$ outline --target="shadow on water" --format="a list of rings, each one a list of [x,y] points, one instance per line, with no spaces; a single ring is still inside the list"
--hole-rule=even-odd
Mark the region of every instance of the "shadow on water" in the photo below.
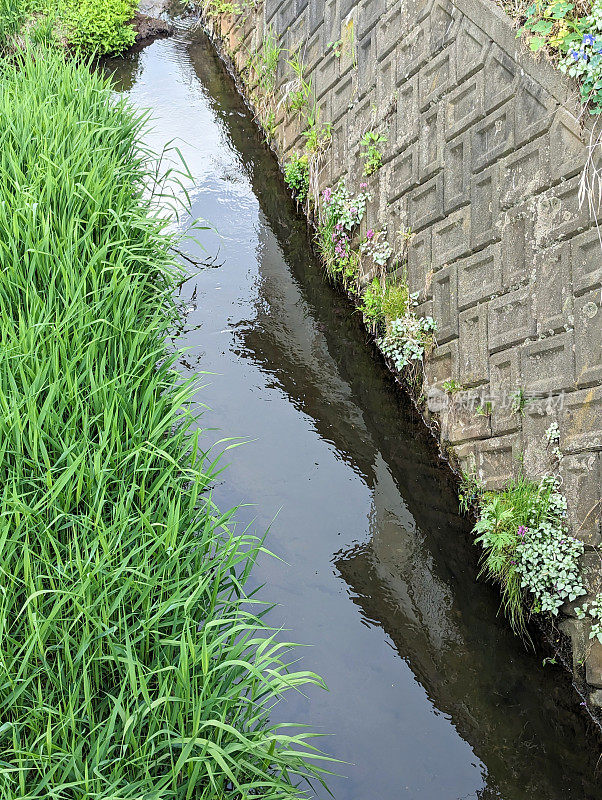
[[[262,531],[282,505],[269,533],[268,546],[286,560],[261,559],[254,580],[266,584],[263,595],[279,604],[270,612],[274,624],[287,626],[295,640],[313,644],[302,662],[324,675],[331,691],[288,698],[274,710],[274,719],[294,719],[335,735],[323,746],[349,763],[330,784],[338,800],[453,800],[461,798],[543,800],[602,798],[596,767],[598,754],[587,742],[588,732],[567,677],[559,668],[541,666],[541,657],[526,651],[499,617],[497,592],[475,580],[477,565],[469,527],[458,515],[453,487],[416,415],[367,346],[359,320],[344,298],[325,282],[309,248],[306,228],[282,185],[275,160],[263,144],[231,80],[203,34],[181,28],[176,38],[110,63],[119,87],[137,105],[153,109],[154,129],[148,140],[156,149],[177,136],[196,183],[191,192],[193,215],[210,219],[222,236],[208,232],[205,243],[210,252],[219,245],[223,268],[202,273],[184,289],[188,328],[179,343],[189,348],[182,370],[215,372],[198,398],[211,404],[204,421],[228,435],[244,435],[257,440],[233,453],[226,479],[214,496],[222,506],[244,501],[257,505],[238,510],[242,525],[252,521]]]

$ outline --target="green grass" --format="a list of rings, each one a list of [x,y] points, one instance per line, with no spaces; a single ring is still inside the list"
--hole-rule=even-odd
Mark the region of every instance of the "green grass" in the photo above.
[[[18,33],[30,10],[30,4],[28,0],[0,0],[0,46],[11,37]]]
[[[19,49],[28,41],[39,42],[65,47],[85,53],[108,54],[119,53],[134,44],[136,33],[131,23],[137,8],[137,0],[40,0],[0,0],[0,48]]]
[[[236,536],[229,525],[231,513],[220,514],[208,494],[217,467],[200,448],[200,429],[190,402],[195,387],[176,374],[164,339],[177,322],[172,290],[182,275],[170,252],[174,243],[141,191],[155,167],[138,143],[144,121],[122,101],[115,101],[105,80],[56,53],[39,51],[0,65],[0,696],[0,797],[4,800],[156,799],[297,798],[298,775],[316,776],[319,757],[302,729],[269,725],[268,711],[283,691],[322,683],[313,673],[288,671],[289,645],[277,642],[260,617],[263,606],[245,598],[244,584],[261,543],[246,532]]]

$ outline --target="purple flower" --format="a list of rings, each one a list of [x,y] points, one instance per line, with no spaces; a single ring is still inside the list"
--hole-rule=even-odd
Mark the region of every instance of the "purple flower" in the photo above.
[[[524,537],[526,534],[528,530],[526,527],[521,525],[518,529],[518,535],[522,537]]]
[[[579,52],[573,49],[569,51],[569,55],[571,55],[575,61],[578,61],[580,59],[580,55]]]
[[[585,45],[593,45],[594,43],[594,37],[591,33],[587,33],[583,35],[582,43]]]
[[[367,240],[371,240],[374,236],[374,232],[373,229],[369,229],[366,234]]]
[[[361,183],[360,185],[360,189],[366,189],[367,187],[367,183]]]
[[[350,213],[353,215],[357,215],[357,209],[354,207],[353,206],[350,210]]]
[[[323,199],[326,203],[330,202],[332,195],[332,189],[328,187],[323,192]]]

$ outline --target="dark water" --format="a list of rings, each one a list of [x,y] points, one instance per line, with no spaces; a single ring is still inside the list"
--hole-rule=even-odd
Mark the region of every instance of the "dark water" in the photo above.
[[[330,784],[337,800],[425,800],[602,798],[596,767],[598,753],[589,746],[577,699],[563,673],[525,650],[498,616],[496,591],[475,581],[476,567],[467,524],[458,517],[456,497],[420,424],[366,344],[356,312],[325,282],[308,246],[306,229],[280,182],[277,167],[206,37],[182,29],[174,39],[160,41],[110,67],[135,105],[152,109],[154,129],[147,139],[156,150],[175,139],[194,177],[191,193],[193,215],[209,220],[220,233],[202,234],[209,255],[219,250],[220,268],[206,270],[183,289],[188,331],[179,344],[190,348],[182,369],[204,374],[199,400],[211,406],[204,416],[208,443],[228,435],[254,440],[228,453],[229,469],[214,498],[223,508],[244,502],[237,518],[262,532],[270,527],[267,545],[284,560],[262,559],[253,575],[265,598],[277,603],[270,620],[289,629],[294,640],[314,646],[301,650],[302,665],[323,674],[331,691],[289,696],[275,709],[274,718],[304,722],[333,737],[321,741],[333,755],[350,762]]]

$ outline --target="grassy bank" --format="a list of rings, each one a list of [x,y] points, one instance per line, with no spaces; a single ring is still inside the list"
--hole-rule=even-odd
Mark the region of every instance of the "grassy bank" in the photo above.
[[[137,144],[143,123],[124,102],[115,102],[106,83],[83,66],[49,52],[21,56],[18,64],[0,64],[0,682],[0,795],[3,799],[156,798],[297,798],[296,776],[315,773],[306,734],[269,726],[267,711],[283,690],[321,681],[312,674],[287,671],[287,646],[276,642],[244,598],[244,583],[260,544],[248,534],[234,536],[208,493],[215,467],[201,451],[197,423],[189,402],[195,387],[177,376],[164,340],[176,317],[171,291],[181,276],[170,252],[172,242],[141,192],[154,166]]]
[[[102,54],[121,52],[135,43],[136,34],[132,22],[138,6],[137,0],[44,0],[0,0],[0,48],[19,49],[27,42],[42,43],[63,48],[77,49],[84,52]]]

